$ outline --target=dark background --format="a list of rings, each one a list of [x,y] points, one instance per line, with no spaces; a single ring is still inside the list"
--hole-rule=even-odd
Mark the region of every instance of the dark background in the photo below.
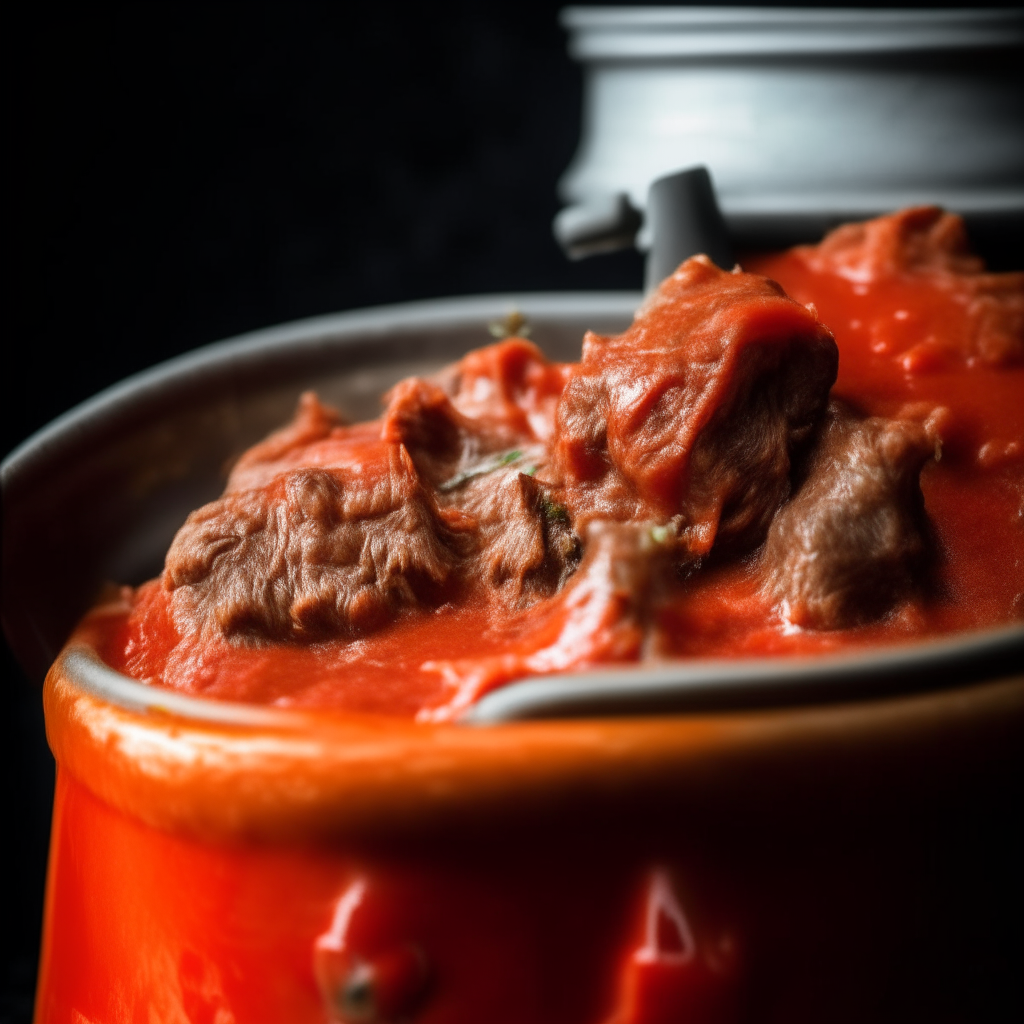
[[[9,267],[0,455],[72,405],[125,376],[188,349],[247,330],[320,313],[427,297],[506,291],[641,287],[643,263],[635,252],[568,263],[551,238],[550,223],[559,206],[555,186],[578,141],[581,81],[556,19],[560,3],[492,2],[484,4],[338,4],[142,5],[72,13],[43,4],[8,25],[6,36]],[[54,768],[43,738],[38,682],[26,680],[3,645],[2,788],[7,867],[0,910],[0,1022],[30,1019]]]

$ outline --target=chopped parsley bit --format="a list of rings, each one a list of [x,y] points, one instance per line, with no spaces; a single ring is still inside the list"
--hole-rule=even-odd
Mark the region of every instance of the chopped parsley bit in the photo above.
[[[535,465],[527,468],[523,471],[525,475],[532,477],[535,476],[538,471],[538,467]]]
[[[547,498],[541,498],[541,510],[544,518],[550,522],[557,522],[565,524],[569,524],[569,517],[567,509],[562,505]]]
[[[513,337],[529,337],[531,329],[525,317],[518,310],[513,310],[503,320],[489,323],[489,331],[492,336],[498,339],[503,339]]]
[[[437,486],[440,492],[445,493],[455,490],[472,479],[491,473],[511,464],[522,458],[524,453],[520,450],[516,449],[502,455],[490,463],[464,471]]]

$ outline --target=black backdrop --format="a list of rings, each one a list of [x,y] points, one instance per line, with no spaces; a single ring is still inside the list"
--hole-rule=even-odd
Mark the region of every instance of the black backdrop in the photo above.
[[[335,4],[143,5],[70,13],[42,3],[9,24],[6,35],[9,292],[4,347],[2,454],[59,413],[128,374],[199,345],[257,327],[326,312],[426,297],[499,291],[640,287],[643,266],[634,252],[569,264],[552,241],[549,224],[559,205],[554,186],[574,151],[579,131],[580,75],[566,54],[555,3],[492,0],[485,4]],[[7,862],[0,905],[0,1022],[29,1020],[34,982],[54,768],[43,738],[37,682],[25,680],[4,646],[1,778]]]

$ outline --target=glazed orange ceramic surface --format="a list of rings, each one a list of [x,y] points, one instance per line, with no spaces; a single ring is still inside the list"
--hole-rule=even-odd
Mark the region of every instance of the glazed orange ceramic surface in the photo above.
[[[991,845],[985,793],[999,794],[1017,755],[1024,718],[1024,680],[869,705],[742,715],[525,724],[489,728],[288,712],[277,726],[218,725],[116,708],[82,690],[65,673],[66,654],[49,675],[46,694],[48,732],[59,764],[38,1021],[381,1021],[659,1024],[672,1021],[805,1020],[873,1016],[881,1004],[921,1008],[920,984],[941,965],[947,982],[931,992],[939,1003],[985,1005],[955,969],[962,952],[944,936],[972,926],[975,898],[988,899],[984,872],[978,873],[967,905],[946,888],[946,871],[980,869],[964,840],[981,841],[995,874],[1013,850]],[[999,968],[999,944],[982,934],[972,948]],[[902,965],[899,984],[878,973],[876,964],[896,956]],[[919,861],[922,842],[938,851],[930,866]],[[971,828],[950,836],[950,815]],[[79,635],[68,652],[87,650],[88,635]],[[949,898],[933,905],[937,885]]]

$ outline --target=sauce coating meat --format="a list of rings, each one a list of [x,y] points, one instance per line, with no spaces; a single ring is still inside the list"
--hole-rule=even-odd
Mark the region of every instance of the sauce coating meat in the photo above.
[[[989,274],[967,250],[960,219],[928,207],[838,229],[822,242],[724,271],[700,255],[685,262],[639,310],[631,327],[619,337],[585,336],[580,364],[553,364],[525,339],[513,338],[470,354],[432,379],[407,379],[390,390],[381,419],[351,426],[307,393],[293,422],[242,456],[219,499],[193,513],[174,539],[162,576],[127,595],[123,614],[111,617],[106,660],[137,678],[215,697],[438,718],[450,717],[492,687],[525,675],[642,659],[829,651],[1021,618],[1024,604],[1024,274]]]
[[[830,332],[806,309],[789,299],[775,282],[754,275],[723,272],[702,255],[686,261],[649,299],[628,331],[614,339],[588,334],[584,340],[582,361],[569,378],[556,412],[555,468],[574,522],[583,525],[595,520],[675,522],[682,547],[692,556],[706,556],[713,547],[748,547],[762,540],[772,516],[790,493],[790,451],[817,426],[836,375],[838,354]]]

